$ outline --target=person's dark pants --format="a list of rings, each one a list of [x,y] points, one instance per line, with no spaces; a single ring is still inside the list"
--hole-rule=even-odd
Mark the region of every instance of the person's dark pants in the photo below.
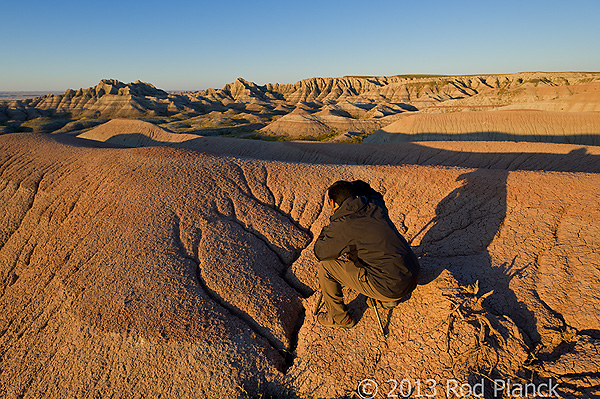
[[[338,324],[342,324],[348,321],[348,311],[344,302],[344,298],[342,292],[342,285],[369,297],[382,302],[390,302],[400,299],[410,293],[414,289],[414,285],[406,292],[401,294],[399,298],[391,298],[380,294],[369,281],[365,273],[365,269],[361,267],[357,267],[353,261],[345,261],[337,259],[322,260],[319,266],[319,281],[323,295],[323,301],[331,318]]]

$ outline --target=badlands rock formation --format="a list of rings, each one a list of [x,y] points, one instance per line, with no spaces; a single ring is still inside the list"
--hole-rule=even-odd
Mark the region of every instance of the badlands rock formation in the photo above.
[[[125,84],[115,80],[102,80],[97,86],[86,89],[68,90],[63,95],[49,95],[33,99],[0,102],[0,132],[81,133],[114,118],[142,119],[175,132],[201,135],[240,136],[283,140],[298,139],[359,141],[370,134],[408,116],[429,118],[423,114],[488,111],[503,109],[521,109],[559,112],[558,116],[543,116],[550,130],[559,130],[570,122],[561,119],[561,115],[573,112],[591,114],[582,118],[595,120],[600,107],[600,73],[543,73],[539,72],[507,75],[447,76],[404,75],[383,77],[310,78],[291,84],[269,84],[260,86],[240,78],[222,88],[191,92],[169,93],[142,82]],[[506,123],[495,124],[493,116],[484,127],[476,122],[469,127],[488,130],[474,131],[475,136],[481,132],[487,141],[490,132],[498,132],[496,139],[505,140],[508,133],[501,130]],[[517,118],[511,125],[518,130],[518,135],[529,141],[539,139],[539,134],[529,122],[520,127],[522,118]],[[593,129],[598,130],[598,124],[594,122]]]
[[[139,124],[128,132],[154,138],[143,145],[163,142],[196,148],[148,147],[127,149],[108,140],[115,134],[103,132],[106,143],[67,136],[20,133],[0,136],[0,341],[0,396],[13,397],[275,397],[328,398],[351,397],[365,377],[378,382],[384,395],[393,390],[392,380],[435,380],[436,387],[421,385],[421,395],[447,398],[446,382],[473,383],[484,380],[490,398],[490,379],[510,379],[514,383],[547,383],[552,377],[562,397],[592,398],[599,395],[600,298],[597,289],[600,278],[600,171],[599,152],[594,147],[514,143],[392,143],[388,144],[276,143],[208,137],[175,142],[174,133]],[[351,332],[320,328],[312,313],[317,298],[316,261],[312,252],[313,241],[330,216],[323,197],[324,188],[337,179],[363,179],[383,193],[393,221],[414,246],[423,267],[420,284],[411,297],[392,311],[381,311],[388,337],[380,336],[373,310],[367,308],[363,296],[345,293],[359,324]]]

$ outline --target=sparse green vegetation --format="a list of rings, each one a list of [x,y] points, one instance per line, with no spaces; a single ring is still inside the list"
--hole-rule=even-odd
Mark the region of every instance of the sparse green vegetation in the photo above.
[[[299,138],[300,140],[315,141],[327,141],[335,137],[341,133],[340,131],[331,131],[333,132],[323,134],[315,137],[305,136],[301,136],[303,137]]]
[[[342,133],[343,132],[337,131],[333,131],[317,136],[309,136],[305,135],[299,136],[288,136],[282,135],[266,134],[261,132],[255,131],[254,133],[250,134],[244,136],[244,138],[256,140],[271,141],[292,141],[296,140],[305,141],[327,141],[333,138]]]
[[[62,128],[68,123],[72,121],[71,119],[65,118],[61,115],[56,117],[45,117],[45,116],[27,120],[21,123],[21,131],[30,131],[38,133],[50,133],[54,131],[58,130]]]
[[[353,143],[362,143],[364,139],[374,133],[374,131],[369,131],[371,132],[365,132],[358,135],[353,136],[351,139],[346,141],[346,142]]]
[[[433,78],[448,77],[451,75],[437,75],[419,74],[407,74],[403,75],[394,75],[394,77],[397,77],[407,79],[414,79],[429,78]]]

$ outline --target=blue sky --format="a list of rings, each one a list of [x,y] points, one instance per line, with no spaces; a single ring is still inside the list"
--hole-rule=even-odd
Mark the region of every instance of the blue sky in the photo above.
[[[35,0],[24,2],[0,0],[0,91],[33,90],[60,90],[93,86],[102,78],[114,78],[128,83],[139,79],[168,90],[219,88],[239,77],[261,84],[269,82],[288,83],[315,76],[336,77],[347,75],[445,74],[510,73],[522,71],[600,71],[600,0],[541,1],[531,0],[493,2],[484,0],[470,1],[291,1],[126,1],[59,1]]]

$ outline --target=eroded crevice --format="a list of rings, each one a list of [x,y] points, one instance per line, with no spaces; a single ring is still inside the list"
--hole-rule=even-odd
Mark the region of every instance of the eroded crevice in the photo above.
[[[597,340],[600,340],[600,329],[587,329],[583,330],[579,330],[577,333],[577,335],[585,335]]]
[[[295,201],[295,195],[293,190],[292,192],[292,198],[289,200],[291,204],[290,213],[285,212],[281,208],[284,199],[281,195],[281,201],[276,204],[275,197],[275,193],[268,184],[268,173],[266,167],[262,166],[265,175],[264,180],[260,182],[273,200],[273,203],[268,203],[261,200],[255,195],[245,173],[245,169],[238,165],[239,170],[241,170],[240,177],[248,189],[249,190],[243,190],[241,186],[231,179],[228,179],[234,187],[238,188],[242,194],[249,200],[257,203],[262,206],[270,208],[285,218],[286,220],[303,233],[308,235],[312,240],[312,236],[309,229],[304,227],[296,220],[291,215]]]
[[[252,235],[264,243],[269,250],[275,255],[282,265],[286,265],[290,262],[284,258],[293,259],[292,262],[298,257],[298,253],[302,249],[296,249],[292,251],[288,249],[278,247],[270,242],[262,233],[250,227],[238,217],[234,203],[230,198],[227,203],[231,206],[232,212],[231,216],[223,213],[215,208],[218,215],[220,217],[235,223],[246,232]],[[282,251],[289,255],[284,257]]]
[[[23,224],[34,205],[36,197],[38,194],[40,185],[46,173],[41,173],[33,183],[33,187],[27,188],[32,191],[28,196],[27,200],[24,204],[24,208],[22,212],[15,228],[8,232],[3,242],[0,242],[0,247],[4,246],[13,236],[16,233],[20,230]],[[19,262],[20,254],[19,254],[8,268],[5,273],[6,276],[11,276],[16,275],[15,270]],[[16,280],[9,284],[8,278],[3,280],[0,286],[0,297],[4,296],[6,289],[16,281]],[[17,194],[23,187],[24,181],[21,181],[13,196]]]
[[[182,237],[181,220],[180,216],[175,214],[175,221],[173,229],[173,235],[177,246],[183,258],[192,262],[196,271],[195,276],[199,286],[206,295],[230,314],[239,320],[252,331],[262,338],[281,356],[284,361],[281,370],[284,374],[293,362],[295,357],[293,353],[297,345],[298,333],[303,322],[304,308],[299,315],[297,325],[292,332],[290,340],[289,347],[285,348],[285,344],[275,337],[272,333],[268,332],[268,328],[260,325],[248,314],[226,301],[217,293],[209,287],[203,277],[199,258],[190,251],[186,246]]]
[[[29,266],[34,253],[41,245],[45,245],[52,237],[54,233],[44,234],[38,234],[43,225],[60,226],[72,215],[83,194],[82,186],[78,185],[79,191],[71,195],[53,196],[46,196],[42,202],[36,204],[40,192],[44,193],[49,189],[60,185],[56,180],[68,174],[62,172],[58,177],[54,176],[54,180],[50,177],[52,173],[56,174],[59,168],[44,168],[44,172],[36,176],[32,184],[27,184],[27,189],[31,191],[27,196],[27,201],[21,202],[25,206],[20,217],[17,227],[13,230],[2,245],[9,241],[11,237],[18,233],[26,222],[36,226],[35,232],[30,232],[27,237],[21,234],[20,238],[25,243],[15,255],[11,266],[7,272],[9,277],[1,290],[0,296],[4,295],[5,290],[16,282],[21,271]],[[26,180],[22,180],[19,184],[13,196],[18,195],[19,191],[23,189]],[[70,256],[70,251],[61,263],[66,264]],[[72,193],[71,189],[61,192],[61,194]],[[36,211],[32,212],[35,205]]]
[[[269,196],[272,201],[274,207],[275,201],[275,196],[273,191],[269,185],[268,182],[268,173],[267,169],[265,165],[261,165],[261,168],[264,173],[264,180],[262,181],[263,185],[268,192]]]
[[[271,248],[271,244],[265,237],[251,229],[248,229],[240,220],[234,219],[232,221],[239,225],[241,228],[263,242],[277,257],[284,267],[278,276],[300,297],[307,298],[302,287],[297,285],[294,281],[290,279],[287,275],[294,262],[299,258],[302,252],[312,241],[312,235],[309,230],[310,237],[303,247],[295,250],[291,255],[291,260],[287,262],[275,251]],[[288,350],[282,350],[280,353],[284,360],[284,367],[280,370],[284,375],[294,363],[296,356],[295,352],[299,341],[299,333],[304,323],[306,311],[302,306],[301,311],[296,319],[297,321],[292,330],[289,340],[289,346]]]
[[[280,371],[285,375],[291,367],[292,367],[297,356],[296,351],[298,345],[299,339],[299,334],[302,327],[304,323],[306,315],[306,310],[303,306],[298,318],[296,324],[293,329],[290,338],[290,346],[288,350],[284,352],[283,357],[284,361],[284,365]]]
[[[35,199],[38,194],[41,182],[46,174],[42,173],[36,178],[31,187],[24,187],[25,180],[20,181],[18,186],[13,195],[13,197],[19,193],[21,189],[26,189],[30,190],[27,200],[23,203],[24,207],[22,214],[19,221],[17,226],[6,236],[4,241],[0,242],[0,246],[3,246],[10,238],[14,233],[20,229],[30,210],[32,209],[35,202]]]
[[[234,188],[237,188],[242,196],[250,202],[253,202],[260,206],[266,207],[272,210],[282,217],[303,235],[305,236],[304,243],[300,246],[291,251],[289,249],[277,247],[262,233],[248,226],[238,215],[236,208],[236,204],[230,197],[228,202],[232,215],[220,215],[235,222],[247,232],[252,234],[264,243],[270,249],[274,252],[284,266],[284,270],[280,273],[280,277],[292,288],[302,296],[302,288],[295,285],[286,275],[293,264],[299,257],[301,253],[314,239],[312,231],[308,228],[304,227],[288,213],[283,211],[280,207],[283,202],[283,196],[278,204],[275,198],[275,193],[271,188],[268,183],[269,174],[265,166],[261,165],[262,178],[259,182],[267,192],[273,203],[269,203],[262,201],[256,197],[246,174],[245,168],[241,165],[237,165],[238,175],[247,189],[245,189],[231,178],[227,178]],[[290,212],[293,210],[295,196],[291,198],[292,204]],[[282,251],[290,255],[283,257]],[[322,207],[317,217],[317,219],[322,211]]]
[[[298,222],[278,207],[275,200],[275,192],[267,185],[268,174],[263,165],[264,185],[273,204],[267,203],[256,198],[244,173],[244,167],[239,167],[241,177],[248,189],[244,190],[239,184],[231,179],[229,181],[247,201],[252,202],[259,206],[267,207],[281,216],[305,237],[300,247],[288,248],[276,246],[263,234],[240,220],[234,199],[228,198],[226,209],[219,210],[216,204],[212,207],[220,217],[236,224],[244,231],[250,234],[264,244],[266,248],[274,254],[283,267],[281,270],[275,271],[285,284],[291,288],[299,298],[305,298],[302,287],[298,287],[296,283],[287,276],[289,270],[305,248],[313,241],[312,231],[303,227]],[[289,336],[289,346],[286,350],[273,335],[263,332],[264,327],[260,326],[254,319],[226,301],[208,287],[201,274],[199,254],[184,245],[181,235],[181,218],[176,214],[175,233],[180,249],[186,258],[193,262],[197,270],[197,276],[198,282],[205,293],[218,304],[245,323],[251,329],[266,340],[271,346],[277,350],[284,360],[284,366],[281,371],[285,373],[294,362],[299,332],[304,322],[305,311],[302,306]],[[287,251],[286,257],[279,251]],[[322,206],[317,217],[324,211]]]
[[[301,255],[302,251],[313,241],[313,236],[311,231],[297,226],[303,234],[308,235],[303,246],[296,248],[292,251],[281,248],[282,251],[287,251],[288,255],[286,260],[271,242],[262,234],[256,230],[248,227],[245,223],[238,218],[235,209],[235,204],[230,198],[229,203],[233,212],[231,216],[226,215],[217,210],[216,211],[219,216],[234,223],[247,233],[251,234],[256,238],[265,244],[265,245],[277,258],[283,267],[281,271],[277,271],[279,276],[290,288],[294,290],[299,297],[306,298],[310,296],[303,287],[299,285],[287,276],[291,267]],[[276,209],[273,210],[281,214],[282,212]]]

